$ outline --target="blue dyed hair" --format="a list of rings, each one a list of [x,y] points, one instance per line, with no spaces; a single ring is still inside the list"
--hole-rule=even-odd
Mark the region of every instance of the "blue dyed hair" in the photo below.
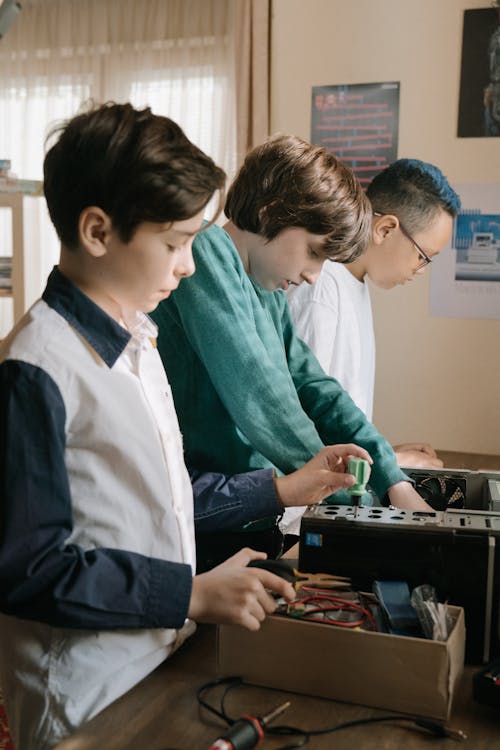
[[[412,233],[425,230],[432,222],[439,210],[444,210],[453,217],[461,210],[461,200],[439,168],[429,163],[414,159],[398,159],[381,172],[371,182],[366,191],[374,211],[397,216],[408,232]]]

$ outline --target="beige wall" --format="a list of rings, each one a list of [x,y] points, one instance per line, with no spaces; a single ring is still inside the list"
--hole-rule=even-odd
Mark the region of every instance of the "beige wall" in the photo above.
[[[271,129],[310,138],[310,102],[312,85],[400,81],[399,157],[413,157],[436,163],[454,184],[480,182],[500,184],[500,138],[456,138],[463,15],[463,9],[491,7],[489,0],[273,0],[271,103]],[[440,449],[500,454],[500,320],[465,320],[429,317],[429,274],[410,285],[390,291],[373,290],[373,302],[377,341],[377,369],[374,420],[379,429],[393,442],[427,440]]]

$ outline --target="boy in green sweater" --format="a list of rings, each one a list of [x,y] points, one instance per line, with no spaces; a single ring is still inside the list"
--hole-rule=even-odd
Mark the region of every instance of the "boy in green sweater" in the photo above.
[[[225,209],[228,221],[223,228],[214,225],[196,237],[192,248],[197,272],[155,310],[153,317],[159,328],[158,348],[168,375],[183,435],[187,465],[197,469],[230,473],[273,467],[286,474],[305,464],[326,444],[353,443],[367,449],[373,460],[370,483],[377,495],[399,508],[430,509],[398,467],[392,448],[357,407],[335,379],[326,376],[312,352],[295,334],[284,292],[291,284],[314,283],[326,258],[348,263],[356,259],[368,245],[372,217],[370,205],[352,172],[323,149],[291,136],[276,136],[250,152],[228,192]],[[245,544],[249,528],[226,535],[197,536],[198,564],[209,566]],[[280,531],[297,534],[301,510],[286,509]],[[262,547],[270,554],[277,553],[265,541],[266,534],[276,538],[276,517],[268,519],[267,530],[256,529]]]

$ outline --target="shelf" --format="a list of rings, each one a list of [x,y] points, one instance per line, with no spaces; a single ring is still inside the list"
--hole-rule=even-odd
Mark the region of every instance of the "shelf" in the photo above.
[[[0,177],[0,193],[9,193],[29,195],[37,197],[43,196],[43,182],[38,180],[31,180],[14,178]]]

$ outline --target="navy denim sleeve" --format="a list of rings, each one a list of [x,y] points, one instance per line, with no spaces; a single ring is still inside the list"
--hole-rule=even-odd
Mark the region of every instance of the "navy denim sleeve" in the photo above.
[[[197,533],[203,533],[228,530],[239,528],[246,522],[283,514],[283,508],[278,502],[274,487],[273,469],[264,469],[228,476],[215,472],[202,472],[191,468],[189,472],[193,488],[195,526]]]
[[[65,407],[57,386],[43,370],[23,362],[9,360],[0,364],[0,611],[14,616],[41,621],[56,626],[98,629],[164,627],[181,627],[186,617],[191,593],[192,575],[190,566],[151,558],[123,550],[98,548],[89,551],[67,541],[72,531],[72,509],[70,489],[65,463]]]

